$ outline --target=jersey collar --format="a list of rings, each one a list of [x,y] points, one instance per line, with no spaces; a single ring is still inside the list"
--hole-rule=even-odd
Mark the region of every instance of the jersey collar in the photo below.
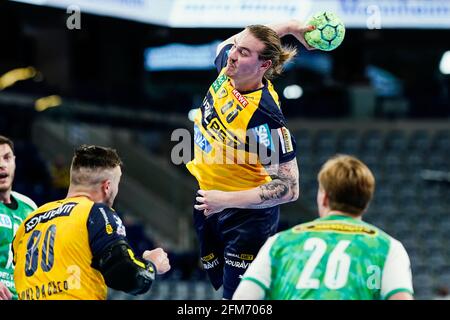
[[[354,217],[349,216],[340,214],[331,214],[325,217],[321,218],[321,220],[359,220]]]

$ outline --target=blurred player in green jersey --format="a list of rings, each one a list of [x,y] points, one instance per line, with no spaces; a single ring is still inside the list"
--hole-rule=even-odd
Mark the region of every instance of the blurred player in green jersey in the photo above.
[[[19,226],[22,222],[36,207],[35,203],[27,197],[11,190],[16,167],[15,163],[14,148],[13,142],[9,139],[0,135],[0,300],[17,299],[13,276],[14,271],[13,262],[13,256],[11,250],[11,245],[15,234]]]
[[[256,258],[244,275],[233,297],[235,299],[313,299],[317,300],[328,299],[391,299],[406,300],[413,299],[412,278],[408,254],[400,242],[374,226],[362,221],[362,217],[372,197],[375,186],[375,180],[369,168],[359,160],[351,156],[339,155],[327,161],[323,166],[318,176],[319,187],[317,195],[317,201],[320,218],[308,223],[302,224],[270,237],[259,252]]]

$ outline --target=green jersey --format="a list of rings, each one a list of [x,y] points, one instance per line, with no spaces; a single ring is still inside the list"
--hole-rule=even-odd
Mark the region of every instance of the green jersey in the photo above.
[[[15,233],[24,219],[33,211],[36,209],[36,204],[29,198],[19,193],[13,191],[11,194],[11,204],[0,203],[0,281],[10,290],[13,295],[13,299],[17,299],[17,294],[15,289],[13,276],[14,272],[13,257],[11,247]]]
[[[243,282],[252,281],[264,290],[266,299],[312,299],[316,300],[331,299],[335,300],[348,299],[362,300],[367,299],[387,299],[395,293],[404,291],[412,294],[412,281],[409,257],[401,243],[374,226],[352,217],[341,215],[330,215],[304,224],[299,225],[269,238],[243,277]]]

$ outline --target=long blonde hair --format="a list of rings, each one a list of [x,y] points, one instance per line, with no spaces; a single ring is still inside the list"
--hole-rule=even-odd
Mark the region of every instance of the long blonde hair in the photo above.
[[[297,49],[292,46],[282,46],[280,38],[274,30],[266,26],[262,25],[252,25],[245,27],[249,32],[264,44],[265,48],[259,55],[260,60],[272,60],[272,66],[265,72],[265,77],[270,80],[281,75],[283,71],[285,64],[293,58],[294,58],[297,53]]]

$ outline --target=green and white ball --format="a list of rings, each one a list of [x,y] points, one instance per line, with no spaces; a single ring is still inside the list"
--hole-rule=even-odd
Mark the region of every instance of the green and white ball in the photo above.
[[[307,23],[307,25],[312,25],[316,27],[316,30],[305,32],[305,39],[309,45],[315,48],[326,51],[330,51],[335,49],[343,42],[345,35],[345,28],[344,24],[340,18],[336,15],[334,13],[325,11],[326,12],[320,12],[311,17]]]

